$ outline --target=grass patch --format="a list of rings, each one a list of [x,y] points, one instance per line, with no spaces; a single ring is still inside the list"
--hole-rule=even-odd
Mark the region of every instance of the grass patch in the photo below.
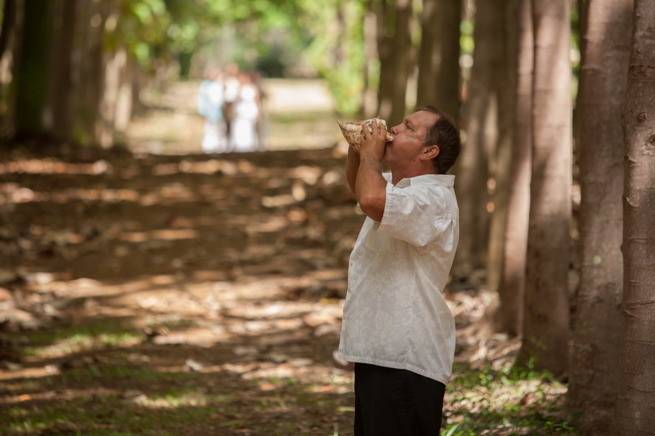
[[[499,370],[489,368],[473,369],[464,365],[456,365],[454,372],[456,375],[448,387],[446,401],[446,424],[443,434],[450,436],[472,436],[482,434],[515,434],[548,435],[554,434],[573,435],[575,432],[564,410],[564,399],[567,388],[555,379],[550,373],[536,370],[530,363],[526,368],[509,365]]]
[[[100,435],[139,434],[153,435],[158,434],[170,435],[181,434],[190,428],[197,428],[198,423],[208,419],[215,412],[214,407],[207,405],[200,406],[184,404],[180,397],[173,394],[169,397],[164,396],[158,400],[167,402],[165,407],[154,407],[150,404],[143,406],[117,396],[107,396],[45,404],[28,407],[13,407],[5,411],[0,410],[0,418],[6,425],[7,434],[32,434],[39,432],[51,434]]]
[[[158,371],[148,366],[120,363],[112,364],[89,365],[65,370],[56,376],[46,378],[46,383],[49,387],[53,387],[62,385],[74,387],[81,386],[114,386],[119,385],[135,389],[159,384],[176,386],[190,384],[198,386],[203,386],[202,374],[181,372]]]
[[[30,344],[22,350],[24,356],[40,358],[54,358],[80,352],[115,347],[123,347],[136,345],[144,339],[144,335],[135,328],[114,320],[96,320],[81,325],[57,326],[25,334]]]

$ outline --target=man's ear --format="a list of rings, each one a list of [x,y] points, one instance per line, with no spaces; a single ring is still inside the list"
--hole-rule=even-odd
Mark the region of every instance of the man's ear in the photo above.
[[[439,146],[435,145],[427,145],[429,146],[425,146],[423,151],[420,156],[421,161],[422,160],[431,160],[438,156],[440,152]]]

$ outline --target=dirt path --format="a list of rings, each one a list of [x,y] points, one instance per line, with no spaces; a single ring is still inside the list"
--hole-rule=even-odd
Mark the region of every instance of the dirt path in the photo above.
[[[264,429],[277,429],[275,434],[321,429],[320,434],[348,427],[352,412],[349,371],[334,366],[331,355],[336,345],[348,250],[361,220],[340,184],[339,163],[329,152],[282,152],[207,160],[203,157],[154,158],[87,164],[45,160],[24,161],[19,190],[5,189],[14,205],[7,237],[18,237],[3,249],[15,263],[4,272],[7,283],[21,282],[18,305],[38,304],[56,328],[29,336],[25,356],[19,366],[1,375],[8,402],[26,404],[44,414],[37,424],[50,427],[46,414],[56,417],[59,409],[83,404],[86,418],[95,405],[106,412],[107,404],[95,403],[94,397],[115,403],[119,417],[127,404],[145,418],[121,417],[122,425],[135,423],[131,431],[144,431],[138,423],[165,413],[179,414],[183,426],[186,414],[207,418],[194,422],[192,434],[208,434],[215,427],[236,433],[265,434]],[[252,412],[241,418],[244,408]]]

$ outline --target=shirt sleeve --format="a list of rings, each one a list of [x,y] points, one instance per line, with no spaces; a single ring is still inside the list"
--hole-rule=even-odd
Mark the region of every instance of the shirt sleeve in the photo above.
[[[423,186],[400,188],[388,183],[386,189],[385,209],[378,230],[386,233],[393,237],[404,241],[416,247],[424,247],[432,243],[439,243],[445,251],[450,251],[454,235],[454,215],[449,206],[448,194],[446,190],[438,187],[427,187]]]

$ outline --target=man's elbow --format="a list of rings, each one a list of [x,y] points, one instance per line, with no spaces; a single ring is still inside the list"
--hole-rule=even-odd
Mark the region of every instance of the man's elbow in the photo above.
[[[372,219],[376,221],[380,222],[383,216],[384,211],[385,201],[384,197],[379,197],[372,196],[361,198],[359,202],[361,208],[364,213]]]

